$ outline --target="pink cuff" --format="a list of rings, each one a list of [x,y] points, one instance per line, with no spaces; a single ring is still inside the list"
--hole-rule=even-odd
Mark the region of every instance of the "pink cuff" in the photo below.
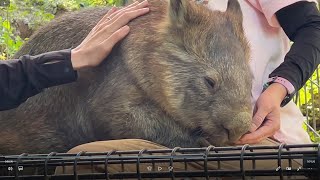
[[[270,77],[268,81],[271,82],[275,82],[283,85],[287,90],[288,94],[291,94],[295,92],[295,88],[294,87],[287,79],[280,77],[272,77],[271,79]]]

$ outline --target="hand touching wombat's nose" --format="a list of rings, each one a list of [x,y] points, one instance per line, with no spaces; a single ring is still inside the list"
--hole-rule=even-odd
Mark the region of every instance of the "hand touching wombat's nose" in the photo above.
[[[128,25],[126,25],[128,22],[137,17],[146,14],[149,10],[148,5],[148,1],[146,0],[140,3],[136,2],[120,10],[114,7],[105,15],[91,31],[81,44],[77,47],[71,51],[71,59],[73,67],[76,70],[85,67],[91,66],[95,66],[99,65],[112,50],[115,44],[121,40],[128,34],[130,29]]]
[[[287,91],[283,85],[277,83],[273,83],[262,93],[258,99],[256,104],[256,108],[253,119],[249,134],[245,134],[240,140],[235,143],[238,144],[255,144],[260,142],[269,137],[272,137],[280,128],[280,105],[282,101],[286,95]]]

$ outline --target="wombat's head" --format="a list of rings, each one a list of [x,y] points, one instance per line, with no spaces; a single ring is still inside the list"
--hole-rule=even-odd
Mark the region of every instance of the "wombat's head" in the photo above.
[[[212,11],[201,5],[184,0],[170,0],[168,8],[168,14],[166,17],[166,21],[161,24],[159,29],[163,43],[158,47],[159,58],[153,61],[156,70],[151,74],[158,79],[153,92],[158,92],[155,99],[174,119],[188,130],[195,136],[206,139],[210,143],[214,145],[222,145],[231,143],[240,138],[240,136],[247,132],[252,121],[250,96],[251,94],[251,83],[252,77],[248,63],[249,59],[249,49],[245,39],[242,24],[242,13],[238,1],[234,0],[229,0],[228,7],[226,12]]]

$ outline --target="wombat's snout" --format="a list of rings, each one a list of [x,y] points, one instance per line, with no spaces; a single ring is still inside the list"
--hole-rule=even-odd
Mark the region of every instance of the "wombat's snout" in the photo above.
[[[223,126],[226,130],[228,134],[228,140],[231,144],[238,140],[241,136],[248,132],[252,121],[252,116],[247,112],[240,112],[232,119],[229,121],[224,122]]]

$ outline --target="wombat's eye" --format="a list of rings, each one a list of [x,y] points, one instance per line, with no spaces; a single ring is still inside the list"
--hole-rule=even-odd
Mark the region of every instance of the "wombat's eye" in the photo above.
[[[212,90],[215,86],[215,81],[211,78],[206,76],[204,77],[205,83],[209,89],[210,87]]]

